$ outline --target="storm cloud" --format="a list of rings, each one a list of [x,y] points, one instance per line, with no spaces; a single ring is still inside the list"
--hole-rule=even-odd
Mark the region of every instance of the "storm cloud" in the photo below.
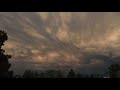
[[[5,43],[4,49],[5,48],[6,49],[6,53],[10,54],[14,57],[9,61],[12,63],[12,68],[16,73],[20,73],[27,69],[35,69],[39,70],[50,69],[56,68],[57,69],[67,70],[73,67],[76,71],[80,71],[85,73],[88,72],[90,73],[95,72],[104,72],[108,64],[103,60],[99,59],[90,59],[91,56],[96,55],[108,55],[109,52],[113,52],[114,56],[119,56],[120,54],[120,49],[119,51],[120,46],[119,39],[120,41],[119,35],[120,37],[120,13],[110,12],[0,12],[0,29],[4,30],[7,32],[9,39]]]

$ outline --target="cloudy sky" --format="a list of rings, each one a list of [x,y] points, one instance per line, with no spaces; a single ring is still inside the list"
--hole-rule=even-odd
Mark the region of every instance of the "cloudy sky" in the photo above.
[[[88,73],[97,72],[97,73],[106,71],[106,70],[108,63],[105,61],[98,59],[89,59],[88,57],[92,56],[93,55],[108,55],[109,52],[112,52],[114,56],[119,56],[120,54],[120,13],[110,12],[0,12],[0,29],[6,31],[8,35],[9,39],[5,43],[4,47],[3,47],[6,51],[7,54],[11,54],[13,58],[9,60],[12,64],[11,70],[12,69],[16,73],[21,73],[25,70],[28,69],[37,70],[58,69],[66,71],[72,68],[77,71],[85,73]]]

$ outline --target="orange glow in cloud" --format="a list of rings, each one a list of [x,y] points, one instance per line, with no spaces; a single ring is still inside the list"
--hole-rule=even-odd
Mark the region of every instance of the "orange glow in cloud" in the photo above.
[[[57,54],[59,53],[54,52],[49,52],[47,55],[47,57],[51,60],[53,60],[61,55]]]
[[[3,46],[7,49],[16,48],[18,47],[16,46],[18,43],[12,41],[8,41],[4,43],[6,44]]]
[[[107,39],[109,41],[117,41],[119,39],[120,33],[120,29],[116,29],[118,30],[115,30],[111,33]]]
[[[33,54],[37,53],[37,55],[33,55],[32,57],[35,62],[45,62],[50,60],[51,61],[57,60],[55,59],[60,55],[58,53],[54,52],[50,52],[44,55],[40,54],[39,51],[35,50],[31,51],[35,53]],[[39,52],[39,56],[38,54]]]
[[[64,59],[66,62],[70,62],[74,60],[75,62],[79,60],[74,56],[74,55],[66,53],[64,53]]]
[[[30,51],[34,54],[39,54],[40,51],[35,49],[34,49]]]
[[[36,56],[32,56],[32,58],[34,61],[35,62],[42,62],[46,61],[47,58],[44,56],[40,56],[34,55]]]

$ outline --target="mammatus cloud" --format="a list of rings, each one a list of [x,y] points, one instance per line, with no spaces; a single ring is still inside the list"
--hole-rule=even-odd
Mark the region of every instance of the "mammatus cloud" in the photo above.
[[[5,30],[8,34],[9,38],[4,47],[6,49],[6,53],[10,54],[14,57],[10,60],[13,66],[11,69],[13,69],[18,73],[19,73],[23,70],[28,69],[47,69],[54,68],[58,69],[67,70],[71,68],[73,68],[78,71],[84,72],[88,72],[90,73],[94,71],[98,72],[99,70],[100,72],[104,71],[103,69],[107,67],[104,60],[88,59],[91,55],[101,54],[104,55],[109,54],[107,53],[111,51],[116,55],[120,55],[120,51],[119,49],[120,45],[119,40],[120,33],[119,35],[120,29],[120,13],[110,12],[111,13],[99,12],[66,12],[1,12],[0,15],[0,29],[1,29]]]

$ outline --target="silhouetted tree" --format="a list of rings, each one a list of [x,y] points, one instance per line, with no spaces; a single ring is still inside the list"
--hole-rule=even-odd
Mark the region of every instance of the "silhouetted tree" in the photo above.
[[[23,77],[19,75],[15,75],[14,78],[21,78]]]
[[[120,65],[118,64],[112,64],[111,66],[110,64],[109,71],[110,78],[118,78],[118,74],[120,71]]]
[[[39,76],[39,78],[46,78],[45,75],[45,73],[41,72]]]
[[[94,78],[94,75],[92,74],[91,73],[90,78]]]
[[[34,74],[35,75],[33,71],[30,70],[26,70],[23,75],[23,78],[34,78]]]
[[[73,69],[71,69],[68,74],[67,77],[70,78],[75,78],[76,76],[75,75],[75,71],[74,73]]]
[[[34,71],[28,70],[26,70],[23,75],[23,78],[63,78],[64,77],[61,71],[49,70],[39,73]]]
[[[12,70],[10,73],[9,71],[9,67],[10,69],[11,65],[8,60],[10,57],[11,59],[11,55],[8,55],[4,54],[5,52],[4,48],[3,50],[2,47],[3,46],[5,41],[8,40],[7,32],[6,34],[4,31],[0,30],[0,75],[1,79],[3,77],[9,78],[7,77],[12,77],[13,74]]]
[[[117,78],[120,78],[120,69],[117,73]]]
[[[34,76],[35,78],[39,78],[40,76],[40,75],[37,71],[33,74],[36,74]]]
[[[49,70],[45,72],[44,73],[44,77],[47,78],[63,78],[64,76],[61,71],[57,70],[59,71],[53,70]]]
[[[84,75],[83,74],[79,74],[79,72],[76,76],[76,78],[83,78]]]

